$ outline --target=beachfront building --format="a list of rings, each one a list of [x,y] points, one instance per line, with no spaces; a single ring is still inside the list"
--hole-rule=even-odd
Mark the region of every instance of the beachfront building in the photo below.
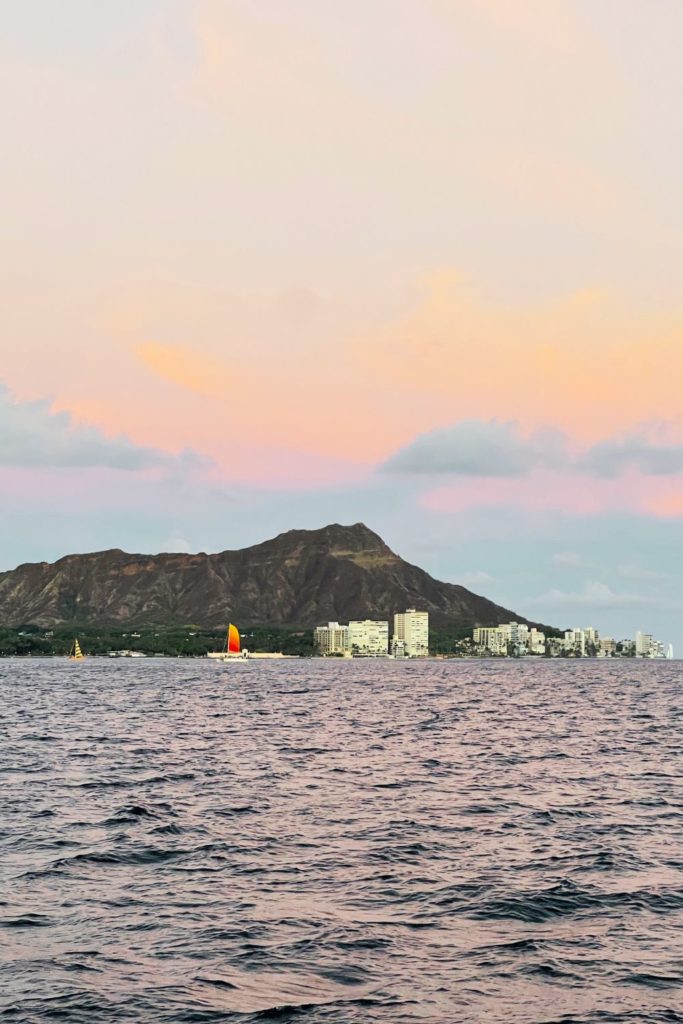
[[[394,635],[391,642],[391,655],[395,658],[406,658],[405,646],[405,642]]]
[[[494,627],[476,627],[473,631],[473,643],[481,652],[499,656],[511,655],[524,655],[530,652],[535,653],[544,653],[545,647],[545,635],[523,623],[512,622]]]
[[[324,656],[332,655],[337,656],[347,654],[349,650],[349,626],[341,625],[337,622],[330,622],[325,626],[316,627],[314,631],[314,644],[319,653]]]
[[[427,657],[429,652],[429,617],[428,612],[409,609],[402,613],[394,614],[394,626],[392,646],[395,652],[402,641],[403,647],[403,657]]]
[[[563,657],[566,651],[564,638],[549,636],[546,641],[547,652],[550,657]]]
[[[578,627],[572,630],[568,630],[564,632],[565,649],[568,654],[577,657],[584,657],[586,652],[585,643],[585,636],[583,631]]]
[[[528,645],[528,653],[534,655],[544,655],[546,648],[546,638],[544,632],[532,627],[529,632]]]
[[[502,631],[501,627],[475,627],[473,631],[473,642],[475,646],[480,653],[501,654],[507,653],[507,647],[503,642]]]
[[[564,635],[565,647],[567,654],[574,657],[591,657],[598,655],[600,648],[600,639],[598,631],[592,627],[587,627],[584,629],[578,628],[566,631]]]
[[[389,652],[389,625],[388,621],[364,620],[351,620],[348,627],[348,637],[349,649],[352,656],[369,657],[386,656]]]
[[[650,634],[643,633],[638,630],[635,637],[635,656],[641,658],[648,658],[652,659],[665,657],[664,645]]]
[[[635,637],[635,653],[636,657],[650,658],[653,655],[651,654],[654,642],[653,636],[650,634],[642,633],[641,631],[637,631]]]
[[[617,645],[615,639],[611,637],[602,637],[600,640],[598,656],[603,657],[612,657],[616,656],[617,650]]]
[[[512,638],[512,630],[510,624],[506,624],[493,627],[476,627],[473,631],[473,641],[477,649],[484,653],[488,653],[494,655],[506,655]]]

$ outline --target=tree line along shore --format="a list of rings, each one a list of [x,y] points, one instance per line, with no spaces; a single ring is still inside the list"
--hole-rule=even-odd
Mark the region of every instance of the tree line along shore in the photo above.
[[[225,641],[225,630],[206,629],[196,626],[158,627],[145,627],[120,629],[79,625],[61,626],[48,629],[31,624],[15,627],[0,627],[0,657],[63,657],[68,655],[76,636],[85,654],[92,656],[106,656],[118,654],[177,657],[205,657],[208,653],[220,650]],[[258,652],[277,652],[304,657],[317,655],[311,629],[253,626],[241,631],[242,641],[250,650]],[[452,656],[462,652],[461,642],[471,633],[471,626],[455,627],[451,629],[430,629],[429,636],[430,653]]]

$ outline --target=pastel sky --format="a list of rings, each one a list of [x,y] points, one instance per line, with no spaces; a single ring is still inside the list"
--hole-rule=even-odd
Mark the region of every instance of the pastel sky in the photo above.
[[[114,546],[140,551],[219,550],[257,542],[285,529],[363,520],[405,558],[526,614],[562,626],[591,625],[620,638],[642,628],[683,647],[683,238],[682,5],[664,0],[92,0],[3,0],[0,45],[0,219],[4,241],[0,249],[0,567]]]

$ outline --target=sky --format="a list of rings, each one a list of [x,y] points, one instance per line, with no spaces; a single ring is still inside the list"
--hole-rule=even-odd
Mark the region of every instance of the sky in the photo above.
[[[591,625],[620,639],[642,629],[683,650],[683,260],[682,5],[670,0],[189,0],[0,0],[0,128],[3,144],[0,178],[0,569],[88,550],[215,551],[256,543],[287,529],[364,521],[404,558],[532,618],[560,626]]]

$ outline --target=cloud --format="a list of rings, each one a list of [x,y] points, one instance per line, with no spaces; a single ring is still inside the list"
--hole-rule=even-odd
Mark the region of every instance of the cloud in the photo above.
[[[652,605],[657,603],[653,598],[638,594],[614,592],[607,584],[596,581],[587,581],[582,592],[566,592],[553,588],[543,594],[529,599],[527,603],[532,606],[541,606],[553,609],[572,608],[603,609],[620,608],[641,605]]]
[[[470,7],[488,22],[493,29],[503,33],[507,39],[514,38],[516,46],[522,43],[546,54],[550,52],[563,54],[575,52],[580,46],[583,56],[589,47],[595,45],[575,14],[568,5],[558,3],[550,4],[541,0],[516,0],[515,4],[506,0],[466,0],[465,7]],[[450,4],[444,4],[446,12],[450,9]]]
[[[555,553],[552,558],[552,563],[557,566],[568,568],[579,568],[584,567],[585,563],[583,559],[578,553],[569,551]]]
[[[683,471],[683,445],[657,443],[648,439],[644,433],[605,439],[576,454],[567,454],[567,439],[560,431],[549,428],[524,436],[516,422],[502,422],[498,420],[465,419],[447,428],[441,428],[420,435],[388,458],[380,468],[387,473],[413,475],[450,475],[468,477],[516,479],[527,476],[534,471],[546,470],[567,472],[603,480],[613,480],[634,470],[644,476],[673,476]]]
[[[159,547],[159,551],[163,553],[192,553],[192,548],[191,543],[177,533],[177,532],[173,532],[169,537],[162,541]]]
[[[662,580],[670,578],[670,574],[663,572],[641,567],[637,565],[624,563],[617,566],[617,573],[621,578],[626,579],[645,582]]]
[[[663,476],[676,474],[683,471],[683,445],[661,445],[653,443],[641,434],[633,434],[623,438],[608,439],[595,444],[577,461],[577,467],[591,475],[604,478],[614,478],[627,469],[633,468],[645,475]]]
[[[540,431],[527,438],[521,436],[515,423],[469,419],[444,429],[438,429],[420,436],[390,457],[381,467],[386,473],[441,474],[447,473],[465,476],[498,477],[520,477],[539,467],[562,466],[566,460],[562,436],[553,431]]]
[[[649,513],[655,516],[663,518],[671,518],[675,519],[683,517],[683,493],[663,494],[650,496],[646,502],[646,508]]]
[[[206,396],[217,397],[224,393],[229,376],[228,367],[210,358],[205,354],[199,356],[197,352],[188,347],[165,345],[154,342],[147,342],[136,347],[137,356],[146,367],[163,378],[187,390]]]
[[[512,302],[461,273],[445,270],[424,276],[422,295],[408,308],[376,331],[367,331],[358,341],[355,353],[365,373],[383,373],[383,387],[404,389],[414,403],[418,395],[429,401],[433,421],[443,422],[448,408],[457,409],[459,418],[478,417],[491,409],[502,420],[512,420],[528,431],[548,422],[588,445],[651,419],[653,415],[676,421],[681,414],[678,381],[683,370],[682,322],[678,309],[660,309],[591,287],[539,302]]]
[[[175,455],[154,448],[137,445],[124,435],[109,438],[95,426],[76,424],[68,412],[52,412],[49,400],[16,402],[5,388],[0,387],[0,467],[104,468],[131,471],[161,468],[184,473],[207,462],[191,449]]]
[[[487,585],[493,583],[495,579],[490,574],[482,570],[471,570],[463,573],[455,574],[454,579],[458,584],[466,586]]]

